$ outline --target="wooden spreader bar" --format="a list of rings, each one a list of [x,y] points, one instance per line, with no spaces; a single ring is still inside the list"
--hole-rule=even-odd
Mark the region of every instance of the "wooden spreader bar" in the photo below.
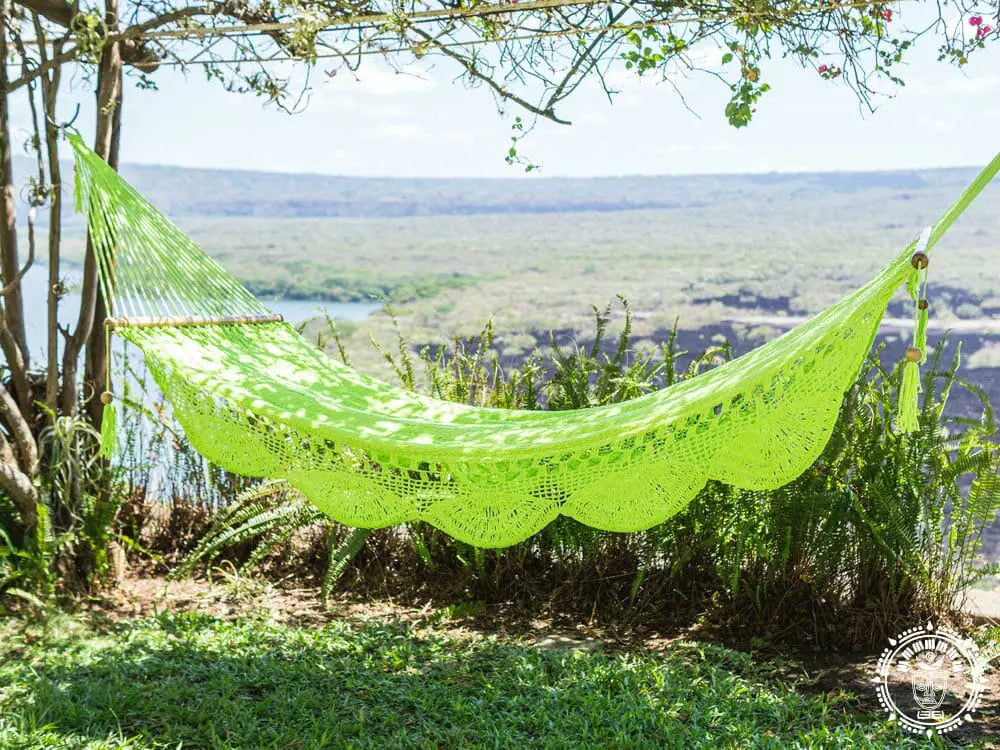
[[[110,317],[105,320],[104,325],[112,330],[120,328],[137,327],[182,327],[208,325],[238,325],[283,322],[284,318],[279,314],[230,316],[168,316],[146,317]]]

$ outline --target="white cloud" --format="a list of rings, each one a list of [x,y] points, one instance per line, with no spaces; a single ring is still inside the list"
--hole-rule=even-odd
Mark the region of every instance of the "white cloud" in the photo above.
[[[575,124],[586,125],[594,125],[603,126],[609,124],[610,118],[606,111],[589,110],[585,113],[572,119]]]
[[[397,139],[414,140],[429,140],[429,134],[426,130],[410,122],[388,122],[378,124],[375,129],[375,135]]]
[[[959,94],[981,95],[989,93],[994,94],[1000,94],[1000,75],[992,74],[987,74],[974,77],[966,75],[956,76],[949,81],[946,91],[950,94],[961,93]]]
[[[948,134],[955,133],[958,129],[958,124],[955,120],[950,118],[932,117],[920,117],[916,123],[919,130],[940,134]]]
[[[980,73],[973,75],[964,70],[957,70],[953,67],[942,65],[941,69],[935,69],[933,76],[920,77],[903,75],[907,83],[904,92],[911,96],[916,93],[922,96],[949,99],[953,98],[955,94],[974,95],[1000,94],[1000,75],[992,73]]]
[[[428,72],[419,66],[413,64],[402,67],[398,72],[385,66],[371,65],[355,73],[348,71],[340,71],[326,82],[323,88],[340,93],[349,93],[363,96],[380,97],[391,97],[409,94],[423,94],[435,88],[437,83]]]

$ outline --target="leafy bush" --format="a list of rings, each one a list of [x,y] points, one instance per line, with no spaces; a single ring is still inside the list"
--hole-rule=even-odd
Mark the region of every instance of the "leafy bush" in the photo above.
[[[215,511],[256,480],[238,476],[211,464],[193,450],[176,423],[167,404],[153,396],[145,368],[138,368],[136,357],[121,357],[121,398],[118,458],[111,465],[102,458],[99,449],[101,435],[81,416],[60,416],[48,410],[37,440],[42,461],[41,484],[43,502],[38,506],[39,520],[32,538],[24,538],[11,501],[0,491],[0,599],[12,597],[39,607],[49,604],[54,596],[89,591],[111,581],[117,571],[115,556],[123,546],[160,560],[150,548],[186,551],[193,549],[208,529]]]
[[[107,491],[113,471],[101,458],[98,448],[100,436],[82,416],[58,416],[54,412],[46,411],[47,425],[41,430],[38,443],[44,466],[41,475],[44,502],[37,507],[38,521],[33,535],[29,539],[19,535],[14,510],[7,498],[0,492],[0,594],[9,594],[38,606],[56,594],[89,589],[106,577],[110,566],[110,543],[115,535],[114,520],[122,497],[117,490]]]
[[[915,618],[952,616],[959,608],[967,586],[998,569],[998,565],[980,565],[981,535],[1000,510],[1000,453],[989,439],[997,434],[992,409],[981,389],[958,378],[959,352],[942,368],[943,342],[935,350],[923,379],[924,392],[919,431],[907,437],[894,435],[889,422],[901,371],[883,369],[875,352],[846,397],[832,438],[817,462],[794,482],[771,492],[746,492],[718,485],[710,486],[692,504],[682,523],[697,521],[701,528],[690,540],[712,552],[717,581],[729,598],[730,611],[759,627],[805,633],[812,628],[855,628],[852,638],[873,643]],[[946,417],[945,408],[954,385],[968,389],[980,398],[983,416],[978,420]],[[827,640],[822,633],[812,632],[811,638]]]

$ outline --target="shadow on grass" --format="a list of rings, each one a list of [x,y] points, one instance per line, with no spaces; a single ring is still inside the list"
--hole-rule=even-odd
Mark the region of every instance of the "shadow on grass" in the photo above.
[[[0,746],[9,747],[313,748],[355,746],[386,747],[625,747],[774,746],[870,747],[915,746],[879,718],[852,717],[850,698],[832,695],[808,698],[781,684],[746,654],[704,644],[680,643],[668,654],[613,654],[602,651],[548,650],[513,645],[489,639],[464,640],[417,633],[400,624],[353,627],[338,623],[310,630],[244,620],[229,622],[201,615],[173,615],[133,624],[108,638],[95,640],[92,633],[37,642],[0,668],[0,682],[20,686],[0,698]]]

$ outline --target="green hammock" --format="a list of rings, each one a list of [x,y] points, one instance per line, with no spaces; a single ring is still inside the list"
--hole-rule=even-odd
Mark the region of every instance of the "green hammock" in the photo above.
[[[891,295],[906,281],[915,300],[919,279],[910,260],[918,239],[872,281],[812,319],[758,349],[701,375],[624,403],[566,412],[491,409],[438,400],[383,383],[334,361],[275,316],[74,136],[77,209],[87,213],[103,294],[113,315],[109,326],[142,351],[152,375],[173,406],[191,444],[207,458],[233,472],[286,479],[335,520],[352,527],[375,528],[421,519],[466,542],[483,547],[507,546],[528,538],[562,513],[597,528],[625,532],[650,528],[682,510],[710,478],[746,489],[772,489],[792,480],[810,466],[828,441],[845,392],[858,376]],[[1000,168],[999,155],[922,240],[927,252]],[[907,400],[915,402],[916,362],[911,362]]]

